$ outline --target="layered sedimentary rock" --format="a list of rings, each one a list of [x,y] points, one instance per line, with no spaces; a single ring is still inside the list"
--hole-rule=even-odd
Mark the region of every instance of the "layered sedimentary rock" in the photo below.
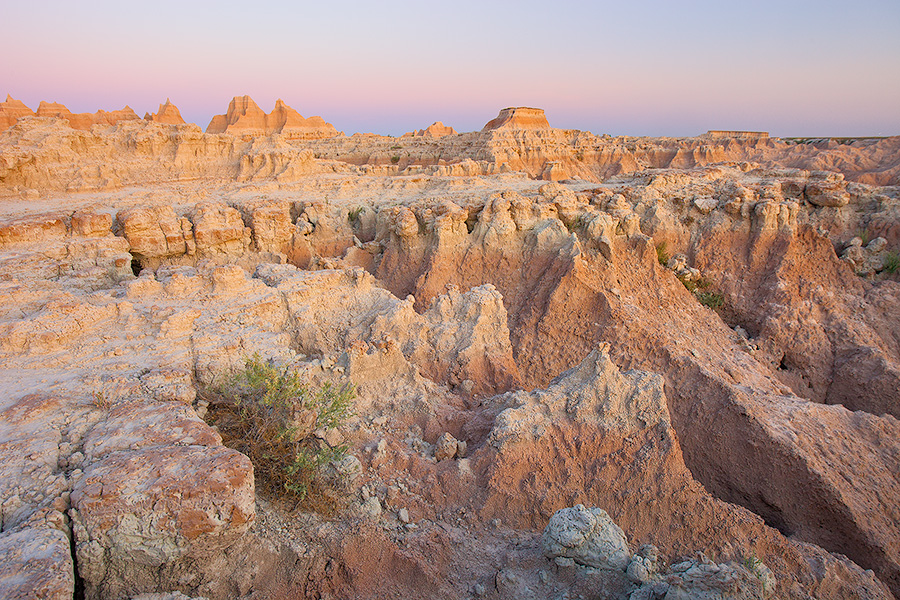
[[[483,127],[482,131],[488,131],[502,129],[523,129],[527,130],[536,129],[549,129],[550,126],[544,113],[543,109],[523,107],[511,107],[502,109],[497,117],[489,122]]]
[[[160,105],[156,114],[145,113],[144,120],[160,123],[178,125],[183,125],[185,123],[177,107],[167,98],[166,102]]]
[[[211,177],[250,181],[272,177],[292,180],[319,170],[313,163],[313,152],[289,145],[286,141],[265,138],[260,142],[229,136],[203,135],[195,125],[173,127],[139,119],[122,122],[110,133],[73,130],[65,120],[26,120],[2,133],[4,148],[0,162],[0,181],[4,187],[36,188],[65,191],[112,189],[146,180],[172,181]]]
[[[272,112],[267,115],[249,96],[233,97],[226,114],[214,116],[206,129],[207,134],[229,133],[236,135],[268,135],[276,132],[293,139],[311,139],[330,138],[339,134],[334,127],[318,116],[304,118],[296,111],[278,99]]]
[[[456,135],[457,131],[452,126],[445,126],[441,121],[437,121],[426,128],[405,134],[404,137],[413,137],[436,138],[442,137],[446,135]]]
[[[63,119],[74,129],[83,130],[88,130],[95,125],[114,125],[122,121],[135,120],[140,119],[129,106],[122,109],[108,112],[100,109],[95,113],[73,113],[62,104],[41,101],[35,113],[36,117],[51,117]]]
[[[14,125],[20,117],[30,116],[34,116],[34,112],[21,101],[13,99],[8,93],[6,100],[0,103],[0,132]]]
[[[442,136],[355,136],[316,140],[201,133],[196,127],[139,121],[79,132],[60,120],[25,118],[0,136],[0,553],[0,590],[13,597],[35,588],[48,597],[72,597],[76,578],[86,598],[366,597],[376,588],[383,597],[671,597],[890,598],[900,592],[898,505],[898,384],[900,203],[896,189],[859,181],[891,176],[896,139],[842,144],[791,144],[779,140],[610,138],[540,126]],[[328,518],[283,505],[277,491],[254,483],[254,471],[217,411],[218,389],[254,355],[311,386],[354,384],[353,414],[339,427],[317,429],[315,438],[353,455],[323,468],[348,476]],[[281,106],[282,128],[296,120]]]

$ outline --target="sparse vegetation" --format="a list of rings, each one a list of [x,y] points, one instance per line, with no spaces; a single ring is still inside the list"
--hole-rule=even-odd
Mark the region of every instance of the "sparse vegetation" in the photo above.
[[[859,237],[862,241],[862,245],[865,246],[868,244],[871,239],[871,235],[867,227],[866,229],[862,230],[857,233],[857,237]]]
[[[709,290],[712,284],[707,280],[703,278],[695,279],[688,279],[684,277],[676,275],[679,281],[683,284],[686,289],[694,295],[701,304],[715,310],[724,306],[724,297],[721,293]]]
[[[347,448],[343,445],[334,447],[315,435],[316,430],[340,427],[350,415],[355,390],[351,384],[335,388],[327,384],[315,390],[303,385],[298,375],[287,367],[277,367],[255,354],[245,360],[244,368],[223,384],[215,386],[211,392],[219,400],[215,404],[214,419],[228,445],[247,454],[262,481],[281,493],[315,510],[326,511],[328,507],[322,501],[324,491],[341,486],[324,474],[324,466],[345,456]]]
[[[399,163],[400,159],[400,157],[399,155],[395,155],[390,158],[392,164],[396,164]]]
[[[754,555],[750,555],[743,558],[741,562],[742,566],[755,576],[760,579],[762,579],[761,567],[763,563],[759,558]]]
[[[401,145],[393,145],[395,146],[391,146],[391,150],[399,150],[403,148],[403,146]]]
[[[886,253],[883,262],[883,270],[887,273],[892,275],[900,271],[900,254],[895,250],[891,250]]]
[[[582,229],[587,223],[587,217],[585,214],[581,214],[566,224],[568,231],[571,233],[579,229]]]
[[[111,405],[111,401],[110,400],[103,391],[94,391],[92,395],[92,405],[96,408],[103,410],[109,409]]]
[[[348,217],[349,221],[353,224],[357,223],[361,214],[364,210],[364,207],[358,206],[348,211]]]
[[[699,291],[695,293],[695,295],[700,303],[705,306],[714,310],[720,308],[724,305],[724,297],[721,293],[706,291]]]
[[[656,250],[658,261],[661,265],[665,267],[670,259],[669,255],[667,251],[667,242],[663,241],[656,246]]]

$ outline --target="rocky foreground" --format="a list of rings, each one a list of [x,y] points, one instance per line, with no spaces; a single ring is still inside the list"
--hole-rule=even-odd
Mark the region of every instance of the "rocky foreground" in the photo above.
[[[75,128],[66,118],[18,116],[0,138],[0,596],[12,598],[668,598],[900,598],[900,139],[798,143],[763,137],[619,138],[552,129],[541,110],[506,109],[480,132],[458,134],[440,123],[399,138],[340,134],[279,107],[269,115],[238,98],[210,132],[149,116]],[[320,435],[349,449],[348,484],[334,512],[300,510],[257,481],[249,458],[226,444],[212,416],[209,390],[254,354],[297,370],[311,385],[355,383],[358,393],[349,422]]]

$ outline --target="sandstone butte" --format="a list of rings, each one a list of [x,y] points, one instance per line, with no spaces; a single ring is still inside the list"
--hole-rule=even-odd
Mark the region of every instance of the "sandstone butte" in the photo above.
[[[249,96],[233,97],[226,114],[214,116],[205,131],[212,134],[220,133],[259,135],[278,133],[290,138],[309,139],[336,137],[338,133],[332,124],[327,123],[319,116],[304,118],[296,111],[278,99],[272,112],[268,114],[261,110]]]
[[[721,130],[689,139],[617,137],[551,128],[541,109],[509,108],[478,132],[404,136],[284,135],[309,123],[280,101],[269,115],[243,96],[204,133],[195,125],[162,123],[177,113],[168,101],[155,115],[82,130],[72,117],[38,118],[10,97],[0,107],[9,124],[0,141],[0,597],[66,599],[333,598],[884,599],[900,595],[900,138],[796,141]],[[214,392],[254,354],[314,387],[356,385],[352,416],[316,438],[348,448],[347,458],[323,468],[331,483],[299,507],[266,482],[245,453],[250,442],[230,433],[226,399]]]
[[[501,110],[499,115],[484,126],[483,131],[497,130],[502,129],[520,130],[541,129],[549,129],[550,125],[542,109],[523,107],[509,107]]]

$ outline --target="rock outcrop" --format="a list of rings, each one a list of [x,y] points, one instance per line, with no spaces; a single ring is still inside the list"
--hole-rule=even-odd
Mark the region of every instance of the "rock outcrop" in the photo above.
[[[177,125],[183,125],[185,122],[176,106],[167,98],[166,102],[160,105],[157,113],[146,113],[144,117],[145,120],[159,123]]]
[[[488,131],[509,129],[516,130],[534,130],[549,129],[550,127],[543,109],[523,107],[511,107],[502,109],[497,117],[489,122],[483,127],[482,131]]]
[[[65,516],[54,509],[35,512],[26,523],[13,528],[6,528],[0,535],[0,555],[3,559],[0,563],[0,595],[4,598],[28,598],[54,600],[71,600],[75,592],[75,577]]]
[[[898,488],[900,356],[900,194],[876,182],[897,180],[897,139],[796,142],[767,138],[615,138],[547,127],[544,118],[511,110],[497,129],[437,137],[357,135],[303,140],[305,120],[280,102],[269,116],[247,99],[236,99],[230,119],[248,134],[204,134],[196,126],[135,119],[79,131],[62,118],[21,116],[0,138],[0,489],[0,595],[103,598],[366,597],[468,597],[751,598],[888,600],[900,593]],[[233,439],[228,395],[220,391],[255,356],[314,390],[355,387],[350,416],[314,430],[315,445],[349,451],[343,459],[323,462],[320,474],[331,486],[288,513],[279,488],[255,477],[247,439]],[[308,423],[309,412],[297,409],[291,418]]]
[[[13,99],[8,93],[6,100],[0,103],[0,132],[16,124],[17,120],[21,117],[30,116],[34,116],[35,113],[21,101]]]
[[[41,101],[35,114],[38,117],[52,117],[62,119],[68,122],[69,126],[78,130],[89,130],[95,125],[114,125],[122,121],[139,120],[138,116],[128,105],[122,109],[108,112],[100,109],[95,113],[73,113],[61,103],[52,103]]]
[[[319,115],[305,119],[296,111],[278,99],[272,112],[267,115],[249,96],[233,97],[226,114],[214,116],[205,131],[212,134],[227,133],[234,135],[267,135],[278,133],[290,139],[317,139],[335,137],[338,133],[334,126],[325,122]]]
[[[445,126],[441,121],[437,121],[426,128],[405,134],[405,137],[439,138],[448,135],[457,135],[457,131],[452,126]]]

